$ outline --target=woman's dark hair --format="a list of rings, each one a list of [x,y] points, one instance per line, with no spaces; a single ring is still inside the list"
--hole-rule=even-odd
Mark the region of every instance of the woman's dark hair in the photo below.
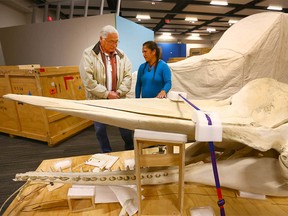
[[[156,50],[156,54],[157,62],[158,62],[161,56],[159,55],[161,55],[160,50],[156,42],[152,41],[145,41],[147,42],[143,43],[143,47],[145,46],[149,49],[153,51]]]
[[[144,42],[142,46],[144,47],[145,46],[152,51],[156,50],[156,63],[154,72],[153,77],[153,81],[154,79],[155,73],[157,69],[158,63],[161,56],[160,48],[158,46],[156,42],[152,41],[148,41]],[[144,73],[144,71],[147,65],[147,61],[145,65],[142,73]]]

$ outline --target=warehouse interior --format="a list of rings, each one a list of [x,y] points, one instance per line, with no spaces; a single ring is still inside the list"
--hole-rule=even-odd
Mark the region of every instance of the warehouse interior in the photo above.
[[[97,141],[92,121],[29,105],[5,99],[2,96],[8,93],[40,96],[73,100],[85,100],[84,87],[78,74],[78,66],[83,49],[98,41],[99,29],[108,24],[117,28],[120,38],[119,48],[130,56],[134,73],[144,61],[141,50],[144,41],[153,40],[157,42],[163,53],[163,60],[168,63],[174,74],[193,73],[194,80],[198,80],[197,85],[203,87],[199,93],[194,89],[185,89],[186,84],[182,84],[181,77],[174,80],[178,88],[175,90],[188,92],[192,98],[223,99],[237,92],[251,80],[260,77],[272,77],[287,84],[285,69],[288,63],[281,58],[286,55],[286,45],[277,43],[285,41],[287,35],[285,31],[278,32],[287,20],[273,29],[267,40],[276,35],[279,36],[270,59],[274,64],[264,61],[266,53],[262,55],[235,49],[242,57],[229,53],[220,53],[225,57],[222,64],[215,54],[217,50],[230,49],[237,41],[228,41],[229,47],[225,47],[229,34],[237,36],[234,26],[241,20],[267,12],[286,15],[288,11],[288,2],[284,0],[221,0],[219,5],[211,4],[211,0],[117,0],[2,0],[0,4],[0,81],[1,107],[0,124],[1,160],[0,164],[1,172],[0,200],[1,214],[10,215],[6,210],[16,196],[15,192],[24,182],[14,182],[15,174],[36,170],[43,161],[50,159],[72,157],[102,153]],[[115,152],[124,152],[123,142],[117,128],[109,125],[108,130],[110,142]],[[274,198],[272,203],[265,203],[268,207],[275,206],[275,211],[268,212],[267,215],[288,213],[287,200]],[[226,77],[225,83],[222,76],[209,80],[208,74],[216,68],[223,73],[233,71],[235,76]],[[249,208],[255,204],[254,212],[264,204],[255,197],[249,201]],[[236,58],[244,66],[240,70],[255,71],[255,76],[251,72],[236,74],[240,67],[233,64]],[[104,215],[111,215],[120,213],[122,205],[113,204],[114,211],[102,213]],[[271,73],[259,74],[261,61],[266,68],[271,68]],[[259,51],[268,43],[263,35],[263,45],[255,40]],[[252,40],[242,32],[247,41],[247,48]],[[217,59],[215,66],[206,59]],[[191,75],[185,82],[194,82]],[[191,213],[187,208],[183,216]],[[197,66],[193,69],[189,68],[193,63]],[[214,94],[208,95],[211,88]],[[230,192],[224,192],[229,198]],[[202,82],[209,87],[201,86]],[[260,58],[250,58],[255,55]],[[194,61],[189,62],[192,56]],[[251,215],[247,209],[247,215]],[[82,215],[81,211],[76,214]]]
[[[60,1],[50,0],[15,0],[7,1],[1,1],[3,13],[1,15],[1,20],[0,27],[8,27],[27,24],[48,22],[60,20],[74,19],[104,14],[109,14],[113,13],[151,30],[154,34],[155,39],[160,45],[163,44],[162,49],[168,49],[162,53],[167,53],[165,59],[177,57],[185,57],[206,52],[214,46],[224,32],[236,22],[250,15],[270,11],[280,11],[277,7],[281,7],[281,12],[287,13],[287,2],[283,0],[256,0],[252,1],[248,0],[233,0],[229,1],[229,5],[214,5],[210,4],[210,0],[179,1],[175,0],[163,1],[139,1],[131,0],[113,1],[65,0]],[[138,15],[147,15],[149,19],[139,19],[135,17]],[[0,64],[5,65],[3,57],[0,51]],[[269,6],[276,6],[277,10],[273,9],[268,9]]]

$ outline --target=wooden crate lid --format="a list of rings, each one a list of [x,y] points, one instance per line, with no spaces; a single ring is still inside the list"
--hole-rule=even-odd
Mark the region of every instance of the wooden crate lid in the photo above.
[[[51,66],[47,67],[41,67],[37,69],[34,70],[42,75],[64,74],[75,73],[79,73],[79,67],[77,66]]]

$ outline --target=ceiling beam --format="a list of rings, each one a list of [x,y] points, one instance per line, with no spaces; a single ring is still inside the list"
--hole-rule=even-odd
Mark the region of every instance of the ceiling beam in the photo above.
[[[230,16],[230,15],[234,15],[234,13],[238,12],[244,9],[245,8],[253,6],[255,6],[255,4],[265,1],[266,0],[254,0],[244,5],[239,6],[236,8],[224,14]],[[183,34],[189,33],[194,31],[195,30],[200,29],[202,27],[208,26],[210,24],[214,22],[216,22],[220,20],[222,18],[219,16],[216,17],[200,25],[187,30],[186,32],[182,33]]]

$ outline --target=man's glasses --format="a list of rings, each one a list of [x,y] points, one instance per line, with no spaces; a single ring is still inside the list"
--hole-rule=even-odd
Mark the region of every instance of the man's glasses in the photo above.
[[[117,41],[113,40],[107,40],[105,39],[106,42],[110,45],[114,44],[117,45],[119,43],[121,42],[118,40]]]

